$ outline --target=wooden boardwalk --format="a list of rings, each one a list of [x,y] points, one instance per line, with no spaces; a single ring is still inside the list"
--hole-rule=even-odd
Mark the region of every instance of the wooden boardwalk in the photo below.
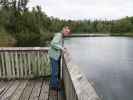
[[[59,96],[53,96],[50,91],[52,91],[49,88],[49,81],[47,80],[38,79],[36,80],[15,80],[5,81],[1,80],[0,83],[0,100],[65,100],[62,97],[62,95],[61,97],[59,92],[58,95]]]

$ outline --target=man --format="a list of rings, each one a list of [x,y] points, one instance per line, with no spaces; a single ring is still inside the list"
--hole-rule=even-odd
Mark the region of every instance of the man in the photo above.
[[[60,71],[59,68],[60,70],[59,65],[60,67],[61,52],[65,52],[66,50],[65,46],[64,48],[63,45],[63,36],[67,36],[70,35],[70,30],[68,26],[64,27],[61,33],[56,33],[51,43],[50,47],[49,52],[51,67],[51,79],[50,84],[53,91],[53,95],[57,95],[57,92],[59,88],[59,83],[60,85],[59,81],[59,77],[58,76],[60,72],[58,71]]]

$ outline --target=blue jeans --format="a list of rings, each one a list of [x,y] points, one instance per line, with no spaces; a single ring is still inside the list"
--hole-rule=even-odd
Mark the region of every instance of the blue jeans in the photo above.
[[[52,58],[50,58],[51,66],[51,77],[50,84],[52,89],[58,90],[59,86],[59,77],[58,79],[59,71],[59,63],[60,65],[59,61],[60,63],[60,58],[57,60],[56,60]]]

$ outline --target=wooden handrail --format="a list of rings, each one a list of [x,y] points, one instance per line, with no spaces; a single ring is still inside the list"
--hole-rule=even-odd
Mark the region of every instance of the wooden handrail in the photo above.
[[[79,69],[78,66],[74,65],[72,61],[73,60],[68,59],[67,55],[64,54],[63,65],[63,77],[66,95],[66,100],[101,100],[99,96],[97,94],[94,88],[93,86],[92,88],[92,86],[87,79]]]
[[[49,49],[49,47],[1,47],[0,49],[0,53],[2,51],[48,51]]]

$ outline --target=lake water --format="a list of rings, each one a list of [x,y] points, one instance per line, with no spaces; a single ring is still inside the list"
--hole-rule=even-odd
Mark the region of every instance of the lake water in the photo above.
[[[65,44],[69,51],[72,59],[75,64],[78,65],[83,74],[85,74],[89,81],[93,81],[93,85],[95,88],[99,96],[104,100],[133,100],[133,38],[127,37],[82,37],[80,38],[73,38],[65,39]]]

